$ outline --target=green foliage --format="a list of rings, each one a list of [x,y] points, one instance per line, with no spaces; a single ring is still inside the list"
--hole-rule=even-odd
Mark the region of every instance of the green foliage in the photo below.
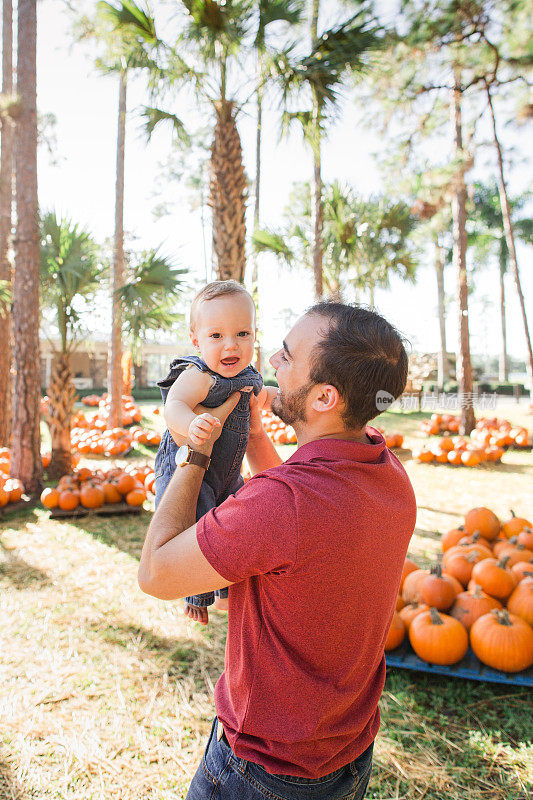
[[[139,363],[141,345],[149,330],[171,330],[175,324],[183,319],[183,315],[174,311],[175,301],[184,287],[183,275],[187,274],[187,269],[179,269],[172,265],[169,259],[159,254],[157,249],[141,252],[137,257],[130,255],[128,268],[128,280],[118,292],[122,307],[124,335],[129,339],[134,361]]]
[[[80,301],[89,301],[97,290],[106,270],[98,260],[97,246],[89,233],[67,218],[58,219],[54,212],[48,212],[41,221],[40,270],[41,296],[43,306],[55,309],[63,352],[68,352],[79,331],[79,311]]]
[[[497,255],[501,272],[506,273],[509,253],[505,236],[499,189],[494,179],[486,184],[477,181],[473,187],[472,199],[469,210],[468,219],[468,242],[472,247],[475,259],[479,266],[483,266],[491,256]],[[533,245],[533,219],[528,216],[516,220],[516,215],[528,202],[531,196],[527,193],[513,199],[509,199],[513,221],[514,236],[525,244]]]
[[[9,309],[12,302],[12,290],[11,283],[6,280],[0,280],[0,317],[5,318],[9,312]]]
[[[410,238],[417,222],[405,203],[380,197],[360,198],[349,188],[335,182],[324,187],[323,250],[323,264],[325,284],[330,294],[342,295],[348,286],[361,290],[388,286],[391,275],[396,274],[405,280],[414,282],[417,263],[417,252]],[[308,183],[295,186],[286,211],[288,222],[285,232],[256,231],[253,240],[257,250],[271,252],[289,264],[296,263],[312,268],[313,233],[311,223],[311,193]]]

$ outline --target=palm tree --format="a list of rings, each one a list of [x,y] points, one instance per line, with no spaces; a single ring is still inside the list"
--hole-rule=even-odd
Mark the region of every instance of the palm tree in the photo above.
[[[127,88],[128,74],[133,69],[153,65],[147,52],[158,46],[158,41],[153,20],[148,11],[130,0],[118,0],[114,3],[102,1],[98,3],[94,19],[82,18],[78,25],[78,38],[94,37],[105,44],[105,53],[96,63],[101,72],[118,76],[119,91],[117,137],[114,249],[111,280],[112,288],[112,326],[108,362],[108,390],[110,398],[110,426],[121,426],[122,392],[122,344],[121,340],[122,324],[120,303],[116,300],[117,292],[123,283],[124,263],[124,178]]]
[[[499,361],[499,381],[506,382],[509,378],[509,362],[507,350],[505,276],[508,272],[509,252],[505,232],[498,187],[495,181],[486,185],[478,182],[474,185],[473,202],[473,209],[469,215],[470,228],[469,241],[473,248],[477,263],[481,266],[485,266],[488,258],[496,254],[499,267],[500,306],[501,347]],[[533,220],[529,216],[513,220],[514,236],[527,244],[533,244]],[[523,207],[529,198],[525,195],[509,201],[513,216]]]
[[[301,22],[304,3],[300,0],[259,0],[258,7],[258,24],[254,44],[257,60],[256,119],[256,141],[254,195],[254,231],[259,229],[260,223],[261,156],[263,106],[264,94],[270,78],[270,67],[269,52],[275,55],[275,51],[270,48],[267,35],[267,28],[271,23],[283,21],[293,26]],[[260,312],[259,308],[258,273],[258,253],[252,248],[251,258],[252,262],[251,291],[256,307],[256,323],[259,328]],[[255,367],[261,372],[261,351],[258,337],[254,349]]]
[[[12,0],[3,0],[2,49],[2,115],[0,169],[0,282],[4,281],[11,285],[12,281],[12,266],[9,256],[11,242],[13,183],[13,162],[14,130],[13,121],[8,111],[13,90],[13,66],[12,62],[13,38]],[[0,349],[0,446],[9,446],[10,440],[12,405],[12,396],[11,364],[12,356],[11,331],[11,316],[9,307],[5,304],[4,313],[0,314],[0,341],[4,343]]]
[[[182,276],[187,273],[187,269],[176,269],[167,257],[159,255],[157,248],[141,253],[136,260],[130,255],[127,279],[123,286],[119,289],[117,298],[121,305],[123,318],[123,335],[129,342],[134,364],[136,384],[142,384],[142,345],[148,331],[170,331],[178,321],[183,320],[183,315],[174,310],[176,299],[183,288]]]
[[[291,5],[287,0],[270,0],[259,3],[249,0],[230,2],[223,0],[182,0],[179,4],[185,12],[181,34],[177,40],[166,45],[163,59],[157,71],[162,98],[168,98],[174,88],[192,85],[200,101],[207,105],[214,123],[210,163],[209,205],[212,211],[213,251],[217,278],[243,281],[246,263],[246,231],[245,218],[247,194],[247,183],[237,122],[241,104],[238,97],[245,92],[250,82],[246,69],[246,57],[252,54],[255,41],[261,48],[267,25],[293,15],[285,9]],[[176,114],[152,105],[145,108],[146,130],[150,136],[157,124],[170,122],[178,136],[184,136],[184,125]]]
[[[37,120],[36,97],[36,50],[37,28],[36,0],[18,0],[17,73],[17,93],[20,99],[20,109],[17,121],[15,159],[17,225],[15,240],[15,263],[12,316],[13,324],[13,351],[15,371],[11,461],[11,474],[22,481],[27,492],[33,495],[40,491],[42,484],[42,465],[40,453],[40,393],[39,354],[39,239],[37,185]]]
[[[370,15],[368,3],[364,1],[356,14],[344,22],[318,35],[319,0],[313,0],[311,14],[311,48],[308,54],[298,57],[296,48],[288,48],[275,62],[275,71],[283,97],[285,130],[295,121],[302,126],[304,137],[311,147],[313,154],[313,268],[315,295],[317,299],[323,296],[323,251],[322,230],[324,214],[322,192],[321,147],[329,117],[336,111],[343,81],[347,74],[360,76],[368,69],[371,53],[383,45],[382,31]],[[303,101],[308,105],[303,109],[293,110],[293,103]]]
[[[404,280],[414,282],[417,263],[416,250],[410,240],[416,221],[405,203],[378,197],[362,200],[352,190],[335,182],[325,187],[324,196],[323,243],[323,279],[329,295],[342,298],[350,286],[356,294],[364,290],[372,292],[376,287],[387,288],[394,273]],[[290,264],[295,262],[313,270],[314,235],[311,188],[308,183],[297,187],[292,194],[286,211],[289,223],[285,232],[258,231],[254,236],[254,244],[259,251],[270,251]]]
[[[47,213],[41,222],[40,270],[43,305],[54,310],[56,323],[59,333],[60,348],[55,353],[50,385],[47,389],[50,407],[48,418],[52,443],[52,458],[48,471],[49,477],[57,477],[69,473],[72,468],[71,441],[71,420],[75,398],[75,391],[71,378],[70,356],[80,335],[80,307],[96,292],[104,270],[96,256],[96,247],[89,234],[67,219],[58,220],[54,213]]]

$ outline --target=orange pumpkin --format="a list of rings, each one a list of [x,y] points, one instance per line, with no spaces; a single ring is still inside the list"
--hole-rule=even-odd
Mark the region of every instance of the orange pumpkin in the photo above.
[[[18,479],[10,478],[4,483],[3,489],[9,494],[9,503],[15,503],[21,500],[24,489],[22,482]]]
[[[429,574],[429,570],[425,569],[417,569],[417,570],[410,572],[406,577],[403,584],[402,595],[406,603],[407,604],[415,602],[421,602],[420,589],[421,581],[425,579]]]
[[[410,559],[406,558],[402,569],[402,573],[401,580],[399,588],[399,592],[402,592],[404,582],[407,575],[416,570],[420,568]]]
[[[474,508],[466,513],[464,526],[465,532],[470,535],[479,530],[480,535],[486,539],[491,541],[497,537],[500,530],[500,523],[498,517],[489,509],[485,507]]]
[[[511,538],[512,536],[517,535],[525,528],[533,528],[533,524],[528,520],[524,518],[517,517],[512,509],[511,512],[511,518],[502,524],[502,531],[507,538]]]
[[[6,506],[9,501],[9,493],[2,487],[0,487],[0,507],[2,507]]]
[[[128,505],[133,506],[141,506],[145,501],[147,496],[144,487],[140,486],[134,488],[126,495],[125,499]]]
[[[80,495],[79,491],[71,489],[66,489],[60,492],[58,506],[63,510],[73,510],[78,507],[80,500]]]
[[[59,504],[60,492],[55,488],[45,488],[41,494],[40,499],[43,506],[49,509],[57,508]]]
[[[491,596],[503,601],[509,597],[516,585],[516,579],[512,572],[507,567],[507,559],[503,558],[499,561],[492,558],[487,558],[479,562],[473,567],[472,574],[472,580],[476,583],[481,586],[484,591]]]
[[[508,557],[508,567],[510,568],[515,564],[521,561],[528,561],[533,558],[533,551],[526,548],[523,545],[518,544],[514,545],[509,545],[502,548],[499,554],[499,558]]]
[[[458,527],[450,530],[442,536],[441,545],[443,553],[445,552],[453,546],[457,545],[461,539],[463,539],[465,535],[464,529],[463,525]]]
[[[406,633],[406,628],[399,614],[395,610],[393,617],[387,636],[384,648],[386,652],[397,648],[404,640]]]
[[[405,624],[406,630],[409,630],[411,624],[414,618],[425,611],[429,611],[429,607],[426,604],[414,602],[406,605],[399,611],[400,616]]]
[[[103,482],[101,487],[104,494],[105,503],[112,504],[120,503],[123,499],[122,496],[118,490],[116,484],[112,481],[107,480]]]
[[[473,589],[460,593],[457,597],[450,611],[450,615],[463,624],[467,631],[470,629],[475,620],[484,614],[489,612],[493,609],[501,609],[502,605],[498,600],[487,595],[479,586],[475,586]]]
[[[421,601],[429,606],[443,611],[449,609],[453,604],[458,593],[457,586],[450,578],[451,577],[442,572],[442,568],[440,563],[431,567],[430,573],[420,583],[420,597]]]
[[[81,487],[80,494],[80,501],[83,506],[90,509],[99,508],[105,503],[105,495],[101,487],[87,483],[87,484]]]
[[[474,467],[479,465],[481,460],[477,452],[466,450],[461,455],[461,461],[463,465],[470,467]]]
[[[123,473],[117,476],[116,483],[116,487],[121,495],[126,495],[134,489],[135,485],[135,480],[132,476],[125,473]]]
[[[533,528],[526,527],[517,536],[518,544],[522,545],[528,549],[533,550]]]
[[[529,668],[533,663],[533,629],[521,618],[504,609],[493,611],[480,617],[472,626],[470,633],[470,640],[472,649],[478,658],[485,664],[495,669],[510,673],[515,673]]]
[[[510,569],[517,579],[517,581],[521,581],[525,577],[533,576],[533,559],[529,562],[519,562],[515,564]]]
[[[409,629],[409,639],[416,654],[426,662],[441,665],[449,665],[459,662],[465,655],[468,648],[468,635],[464,627],[459,621],[448,615],[439,613],[436,609],[432,608],[428,611],[420,614],[413,620]]]
[[[523,619],[533,627],[533,577],[525,577],[518,585],[512,593],[507,602],[507,607],[509,612]]]

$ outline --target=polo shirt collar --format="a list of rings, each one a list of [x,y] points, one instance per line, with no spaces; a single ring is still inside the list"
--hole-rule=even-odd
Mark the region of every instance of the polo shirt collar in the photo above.
[[[344,439],[334,439],[330,438],[314,440],[303,445],[296,450],[286,463],[299,463],[317,460],[345,460],[359,462],[376,462],[384,451],[386,446],[384,438],[380,432],[373,428],[367,427],[366,432],[372,442],[365,443]]]

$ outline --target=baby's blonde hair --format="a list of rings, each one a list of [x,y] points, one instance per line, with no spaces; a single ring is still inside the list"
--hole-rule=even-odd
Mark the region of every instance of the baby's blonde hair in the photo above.
[[[210,283],[203,287],[194,297],[190,309],[190,328],[193,329],[196,319],[196,314],[198,307],[202,302],[207,301],[226,295],[243,294],[247,296],[250,300],[255,310],[255,305],[252,297],[243,285],[232,279],[228,280],[216,281]]]

